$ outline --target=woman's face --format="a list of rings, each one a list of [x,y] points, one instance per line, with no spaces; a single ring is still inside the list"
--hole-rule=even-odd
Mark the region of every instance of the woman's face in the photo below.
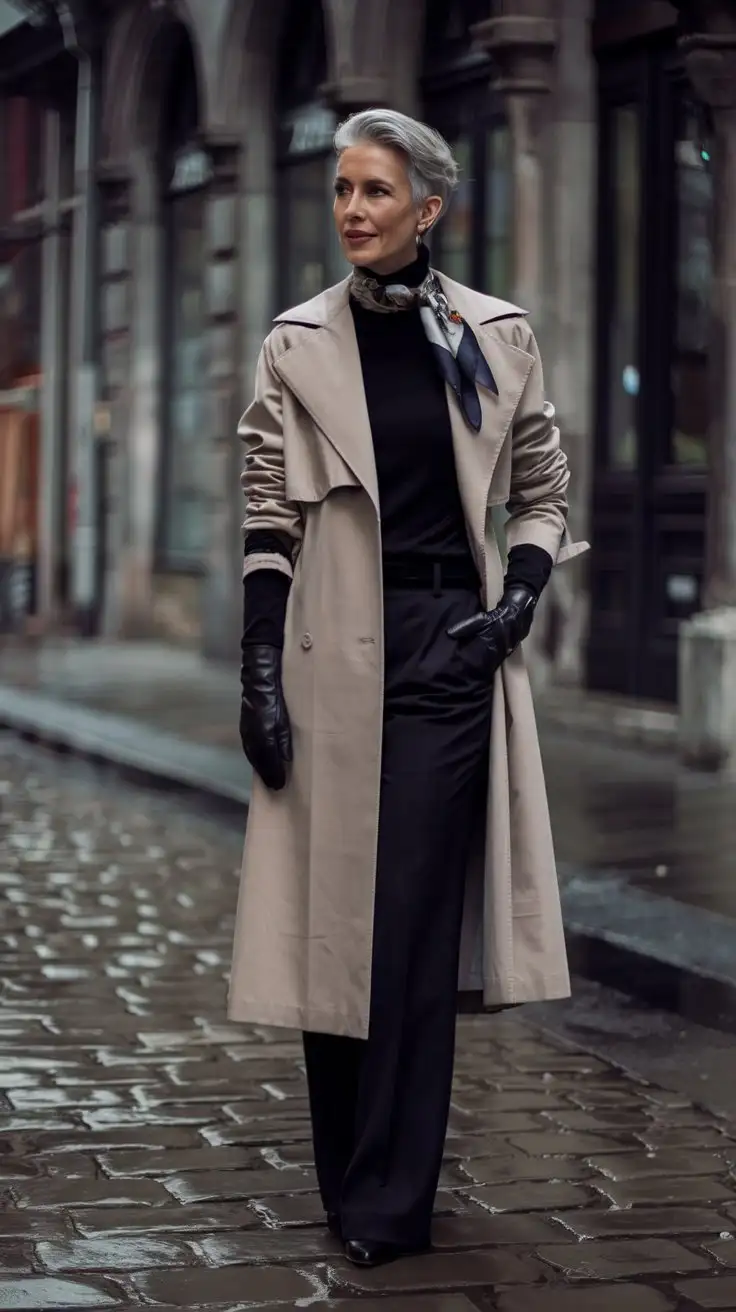
[[[390,274],[410,263],[416,256],[417,239],[437,218],[442,207],[441,197],[434,196],[419,204],[414,200],[404,158],[400,151],[371,142],[366,142],[345,149],[339,157],[335,185],[334,215],[340,241],[348,262],[359,267],[367,267],[381,274]]]

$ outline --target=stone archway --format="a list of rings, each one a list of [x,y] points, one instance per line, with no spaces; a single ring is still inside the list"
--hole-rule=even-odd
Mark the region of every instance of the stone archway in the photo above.
[[[152,77],[153,70],[166,65],[166,36],[179,26],[185,28],[191,42],[196,71],[202,123],[208,122],[208,87],[201,47],[193,15],[186,0],[177,0],[172,8],[154,8],[136,5],[123,11],[113,28],[105,62],[102,116],[102,156],[107,161],[119,166],[128,159],[133,151],[147,144],[152,124],[157,122],[160,112],[161,84]]]

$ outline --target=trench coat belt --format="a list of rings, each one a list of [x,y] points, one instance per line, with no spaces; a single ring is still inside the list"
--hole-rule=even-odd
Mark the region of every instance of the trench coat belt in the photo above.
[[[480,587],[479,575],[472,558],[463,556],[439,558],[414,554],[387,558],[383,561],[383,577],[384,589],[402,588],[431,589],[437,596],[445,589],[458,588],[476,590]]]

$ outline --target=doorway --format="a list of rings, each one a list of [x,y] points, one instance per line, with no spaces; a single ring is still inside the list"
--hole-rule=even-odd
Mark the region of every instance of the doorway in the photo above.
[[[703,572],[709,411],[708,366],[710,307],[712,190],[707,135],[671,43],[654,42],[626,56],[600,59],[596,411],[588,684],[593,689],[670,702],[677,699],[677,636],[680,622],[700,608]]]

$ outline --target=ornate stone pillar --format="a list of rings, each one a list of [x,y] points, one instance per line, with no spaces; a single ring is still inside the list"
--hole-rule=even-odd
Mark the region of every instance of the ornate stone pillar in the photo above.
[[[711,152],[714,175],[714,195],[711,378],[712,417],[709,433],[709,480],[704,591],[705,611],[681,627],[680,653],[681,746],[686,760],[700,767],[736,770],[736,12],[730,0],[691,0],[680,5],[685,29],[680,45],[695,93],[708,109],[712,126]]]
[[[206,203],[205,224],[205,306],[208,342],[209,407],[210,423],[205,437],[209,442],[211,471],[208,555],[202,597],[202,650],[207,657],[225,659],[237,656],[242,625],[241,560],[242,495],[239,478],[243,458],[236,429],[246,402],[241,394],[239,288],[240,138],[223,135],[209,138],[203,143],[209,154],[212,172]]]
[[[550,0],[499,0],[499,13],[474,27],[475,40],[490,53],[498,71],[493,83],[506,97],[512,148],[513,226],[514,231],[512,298],[537,317],[543,305],[544,190],[543,141],[548,94],[552,85],[553,60],[557,41],[557,26],[550,13]]]
[[[363,109],[387,105],[389,101],[389,88],[387,78],[378,76],[345,75],[338,80],[327,84],[320,89],[340,120]]]

